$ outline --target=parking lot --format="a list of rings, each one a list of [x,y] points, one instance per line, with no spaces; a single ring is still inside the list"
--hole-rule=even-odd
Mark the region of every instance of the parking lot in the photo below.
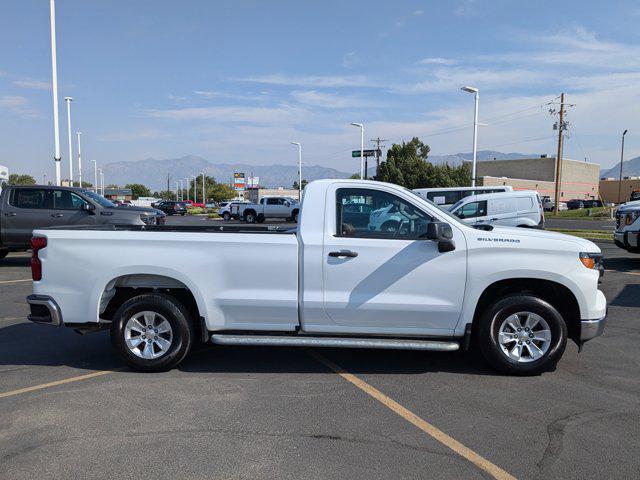
[[[0,478],[240,478],[637,478],[640,472],[640,365],[639,355],[640,257],[628,254],[609,243],[601,243],[608,267],[602,286],[610,305],[606,334],[589,342],[581,354],[571,342],[556,371],[537,377],[519,378],[497,375],[472,353],[431,353],[361,350],[322,350],[201,346],[177,369],[163,374],[143,374],[124,369],[112,353],[106,331],[82,337],[70,330],[28,323],[25,299],[31,289],[28,254],[12,254],[0,264]],[[209,221],[187,217],[177,222]]]

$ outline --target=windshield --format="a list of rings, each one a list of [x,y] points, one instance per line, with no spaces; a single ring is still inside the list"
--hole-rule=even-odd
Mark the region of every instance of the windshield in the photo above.
[[[100,205],[104,207],[115,207],[116,205],[112,202],[101,195],[98,194],[89,190],[83,190],[82,192],[83,194],[99,204]]]

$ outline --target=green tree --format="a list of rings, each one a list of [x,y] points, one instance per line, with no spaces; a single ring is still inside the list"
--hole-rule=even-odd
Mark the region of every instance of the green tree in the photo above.
[[[34,185],[38,182],[30,175],[10,174],[8,181],[9,185]]]
[[[471,179],[469,169],[464,165],[457,167],[446,164],[442,165],[433,165],[428,160],[430,148],[415,136],[411,141],[393,145],[387,152],[387,160],[381,163],[376,180],[398,184],[410,189],[437,187],[452,187],[470,185]]]
[[[302,187],[303,191],[304,189],[309,182],[305,179],[302,179]],[[292,189],[296,190],[299,188],[298,185],[298,181],[294,181],[292,187]]]
[[[137,199],[140,197],[151,197],[151,192],[144,184],[129,184],[125,185],[125,189],[132,189],[132,195],[133,199]]]
[[[164,190],[159,192],[157,191],[152,194],[152,196],[156,198],[160,198],[164,200],[174,200],[176,195],[175,196],[175,192],[168,190]]]

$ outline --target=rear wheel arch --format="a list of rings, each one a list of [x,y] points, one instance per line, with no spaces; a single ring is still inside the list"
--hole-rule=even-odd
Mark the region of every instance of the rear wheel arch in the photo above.
[[[561,315],[567,326],[569,338],[578,344],[580,333],[580,324],[581,318],[578,300],[572,291],[563,284],[550,280],[526,278],[514,278],[497,281],[485,288],[476,305],[473,318],[472,331],[478,330],[474,328],[483,312],[489,307],[507,296],[522,294],[536,296],[552,305]]]

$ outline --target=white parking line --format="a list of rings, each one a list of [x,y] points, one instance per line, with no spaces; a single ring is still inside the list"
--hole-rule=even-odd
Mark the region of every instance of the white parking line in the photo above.
[[[0,284],[10,284],[15,283],[30,282],[33,280],[31,279],[21,279],[17,280],[12,280],[4,281],[0,281]]]

